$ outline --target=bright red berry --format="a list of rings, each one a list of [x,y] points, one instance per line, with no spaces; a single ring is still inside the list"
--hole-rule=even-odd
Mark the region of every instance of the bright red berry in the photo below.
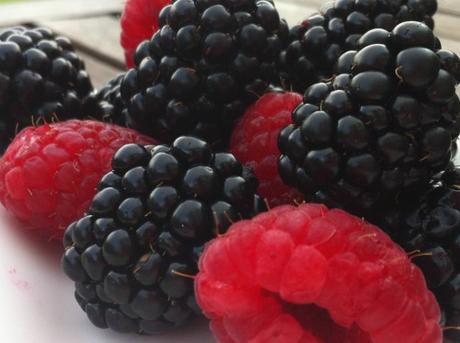
[[[111,169],[111,161],[114,154],[120,147],[128,143],[151,144],[153,140],[132,130],[105,123],[90,121],[69,120],[69,121],[27,128],[17,135],[0,161],[0,201],[12,214],[32,227],[38,229],[48,238],[61,240],[65,229],[70,223],[81,217],[88,208],[91,200],[95,194],[98,183],[102,176]]]
[[[260,182],[259,193],[262,197],[266,198],[272,206],[291,203],[297,200],[302,201],[302,196],[298,191],[293,188],[286,186],[281,179],[278,172],[278,161],[280,154],[277,142],[280,130],[286,126],[291,122],[291,113],[303,99],[300,94],[289,92],[284,93],[278,92],[273,92],[266,94],[250,107],[247,110],[236,126],[233,132],[230,145],[231,152],[243,163],[252,167]]]
[[[121,44],[125,51],[125,58],[127,66],[130,68],[134,67],[134,54],[139,44],[147,39],[151,39],[153,33],[157,31],[159,27],[158,22],[158,17],[160,12],[163,7],[171,3],[171,0],[127,0],[121,18]]]
[[[196,278],[196,299],[207,317],[211,319],[211,328],[220,342],[231,343],[249,342],[254,343],[436,343],[442,342],[442,331],[440,325],[440,309],[432,293],[428,290],[422,273],[410,260],[406,253],[378,228],[341,210],[329,210],[322,205],[305,204],[298,207],[287,205],[275,208],[252,219],[234,224],[227,233],[211,242],[204,251],[199,264],[200,271]]]

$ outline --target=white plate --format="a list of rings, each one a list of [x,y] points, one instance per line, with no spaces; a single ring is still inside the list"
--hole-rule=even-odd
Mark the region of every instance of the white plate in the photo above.
[[[34,235],[29,235],[20,229],[21,225],[8,215],[4,209],[0,207],[0,343],[55,343],[59,342],[74,343],[170,343],[180,342],[195,343],[211,343],[215,342],[208,328],[208,324],[203,320],[190,326],[165,335],[157,336],[142,336],[118,334],[109,330],[101,330],[94,327],[88,320],[85,314],[77,304],[73,296],[74,288],[73,284],[60,270],[60,258],[63,250],[59,244],[47,242],[39,239]]]

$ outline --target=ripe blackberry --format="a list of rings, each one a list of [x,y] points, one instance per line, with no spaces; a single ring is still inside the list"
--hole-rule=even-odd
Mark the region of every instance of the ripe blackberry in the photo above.
[[[272,2],[264,0],[230,1],[186,0],[179,0],[163,9],[159,19],[160,29],[149,42],[144,42],[139,46],[135,56],[137,67],[127,73],[121,85],[121,94],[127,105],[131,121],[136,129],[156,137],[166,143],[183,134],[190,134],[204,138],[211,143],[226,144],[234,121],[242,115],[248,103],[265,91],[269,82],[276,77],[276,60],[288,36],[288,30],[286,22],[279,19],[279,15]]]
[[[280,174],[285,182],[302,190],[309,199],[314,198],[333,206],[340,206],[362,216],[387,202],[394,203],[394,199],[401,190],[415,189],[429,182],[432,176],[444,170],[450,160],[456,138],[460,131],[460,102],[455,90],[460,63],[450,65],[444,62],[435,48],[436,40],[432,32],[425,24],[417,22],[406,22],[399,25],[376,44],[365,45],[356,53],[348,67],[342,70],[351,74],[340,74],[331,82],[314,84],[306,90],[303,103],[293,113],[293,123],[281,131],[279,145],[282,155],[279,162]],[[375,35],[376,30],[370,30],[363,38]]]
[[[334,66],[342,52],[349,50],[357,50],[361,44],[360,39],[363,34],[371,29],[378,28],[390,31],[398,24],[405,21],[423,21],[432,29],[434,25],[432,17],[437,9],[437,0],[399,0],[395,1],[381,0],[337,0],[322,9],[321,14],[312,15],[299,25],[293,26],[290,30],[290,41],[287,47],[280,56],[280,65],[283,82],[286,86],[303,93],[308,86],[323,79],[329,79],[334,73]],[[380,35],[383,31],[378,30],[374,35]]]
[[[22,128],[41,123],[83,117],[82,100],[92,92],[93,88],[83,62],[75,52],[70,41],[64,37],[57,37],[49,30],[45,28],[35,28],[15,27],[0,31],[0,111],[2,115],[0,122],[0,150],[4,150],[11,140]]]
[[[392,206],[374,213],[369,219],[386,231],[391,234],[392,238],[411,254],[414,262],[422,269],[429,287],[435,294],[444,313],[444,324],[448,327],[460,327],[460,188],[460,169],[451,169],[442,174],[442,178],[433,179],[432,183],[415,194],[413,192],[401,194]],[[454,341],[460,342],[460,332],[456,330],[445,330],[445,336]]]
[[[133,144],[124,146],[115,154],[112,164],[113,170],[100,181],[100,191],[94,198],[88,215],[68,227],[64,238],[65,254],[62,260],[62,266],[69,278],[76,282],[76,299],[94,325],[119,331],[152,334],[184,324],[193,316],[193,311],[199,312],[194,299],[193,282],[186,274],[194,275],[197,270],[196,262],[204,243],[219,234],[225,232],[231,223],[242,218],[249,218],[266,208],[256,192],[258,182],[251,172],[244,170],[234,156],[228,153],[212,153],[209,145],[200,139],[189,137],[180,137],[170,146],[160,145],[153,148]]]

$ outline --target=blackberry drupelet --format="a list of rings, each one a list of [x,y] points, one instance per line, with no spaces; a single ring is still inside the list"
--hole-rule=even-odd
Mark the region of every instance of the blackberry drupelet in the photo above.
[[[22,128],[46,122],[75,118],[79,119],[83,118],[82,101],[92,92],[93,88],[83,62],[75,52],[70,41],[64,37],[57,37],[49,30],[45,28],[35,28],[15,27],[0,31],[0,113],[2,114],[0,122],[0,150],[4,150],[11,140]]]
[[[374,213],[370,219],[373,223],[379,225],[391,235],[394,240],[398,243],[411,255],[413,260],[422,270],[429,286],[436,296],[444,313],[444,325],[448,327],[460,327],[460,187],[460,169],[449,168],[442,176],[432,180],[430,184],[414,194],[413,192],[401,194],[392,206]],[[452,341],[460,342],[460,332],[456,329],[445,330],[444,335]]]
[[[129,120],[129,116],[127,112],[127,109],[121,97],[120,90],[120,85],[126,73],[121,73],[111,80],[93,96],[88,98],[85,105],[87,106],[89,113],[93,113],[103,121],[113,123],[121,126],[128,127],[132,126]]]
[[[258,182],[249,170],[244,170],[240,163],[229,153],[212,153],[209,144],[199,139],[185,136],[179,138],[170,146],[145,147],[133,144],[124,146],[115,154],[112,164],[113,170],[101,180],[98,194],[94,198],[88,215],[68,227],[64,238],[65,254],[62,260],[62,266],[69,278],[76,282],[76,299],[94,325],[103,328],[108,327],[116,331],[152,334],[184,324],[193,317],[193,312],[199,313],[194,297],[192,280],[186,276],[195,274],[198,268],[196,264],[204,243],[219,234],[225,232],[231,223],[254,215],[265,210],[265,204],[256,193]]]
[[[312,15],[299,25],[293,26],[290,30],[290,41],[287,47],[280,56],[280,66],[283,83],[294,90],[303,93],[308,86],[323,79],[329,79],[335,73],[334,66],[342,52],[349,50],[357,50],[360,44],[359,40],[362,35],[369,30],[376,28],[390,31],[398,24],[405,21],[423,21],[432,29],[434,25],[432,17],[437,9],[437,0],[422,0],[418,1],[406,0],[389,1],[385,0],[337,0],[324,7],[321,14]],[[376,36],[385,31],[376,31]]]
[[[121,94],[127,106],[130,117],[134,127],[144,133],[149,134],[164,142],[170,142],[180,135],[190,134],[204,138],[214,145],[226,146],[234,121],[242,115],[247,105],[264,92],[271,81],[277,78],[276,61],[288,37],[288,28],[286,22],[280,19],[277,11],[271,1],[261,0],[216,1],[202,0],[179,0],[164,8],[160,15],[160,29],[150,41],[145,41],[139,46],[135,55],[136,68],[128,71],[121,85]]]
[[[437,41],[432,32],[425,24],[417,22],[406,22],[397,26],[392,32],[380,37],[377,44],[365,45],[356,52],[349,63],[344,63],[342,73],[328,83],[316,83],[306,90],[303,103],[293,113],[293,123],[280,132],[279,145],[282,155],[279,162],[280,174],[286,183],[297,187],[304,192],[307,198],[324,202],[330,206],[342,207],[362,217],[388,203],[392,204],[400,191],[416,189],[428,183],[432,176],[444,170],[449,162],[460,130],[460,102],[455,93],[455,87],[459,80],[460,60],[452,52],[449,59],[456,62],[446,63],[444,50],[439,50]],[[368,37],[375,37],[376,30],[371,30],[361,38],[366,42]],[[341,58],[347,57],[348,51]]]

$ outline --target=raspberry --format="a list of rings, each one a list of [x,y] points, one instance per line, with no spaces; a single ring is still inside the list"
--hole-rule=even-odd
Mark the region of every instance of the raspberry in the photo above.
[[[158,24],[157,19],[162,8],[172,2],[168,0],[128,0],[125,5],[121,18],[121,28],[122,30],[120,39],[121,44],[125,51],[125,58],[127,66],[130,68],[134,67],[134,56],[136,49],[139,45],[143,41],[151,38],[154,32],[158,31]]]
[[[302,199],[302,195],[293,188],[284,185],[277,171],[277,165],[280,154],[277,144],[278,135],[281,129],[290,123],[291,113],[302,100],[301,94],[286,92],[287,93],[272,92],[264,95],[255,103],[247,109],[245,113],[236,126],[233,132],[230,145],[230,149],[235,156],[243,163],[251,167],[258,178],[260,183],[259,190],[259,194],[268,200],[271,205],[274,206],[293,202],[293,201]]]
[[[428,290],[421,271],[411,262],[406,254],[384,233],[374,226],[341,210],[329,210],[322,205],[305,204],[298,207],[287,205],[281,206],[248,220],[234,224],[227,233],[211,242],[204,251],[199,262],[199,271],[195,283],[197,300],[205,314],[212,322],[211,327],[222,342],[279,343],[313,342],[342,343],[441,342],[440,311],[433,294]]]
[[[154,141],[150,138],[143,136],[132,130],[98,122],[70,120],[69,121],[24,129],[15,139],[8,148],[0,162],[0,202],[15,216],[32,227],[42,230],[43,234],[50,239],[61,239],[68,224],[80,217],[88,208],[100,178],[109,170],[112,156],[120,146],[129,143],[149,144]]]

